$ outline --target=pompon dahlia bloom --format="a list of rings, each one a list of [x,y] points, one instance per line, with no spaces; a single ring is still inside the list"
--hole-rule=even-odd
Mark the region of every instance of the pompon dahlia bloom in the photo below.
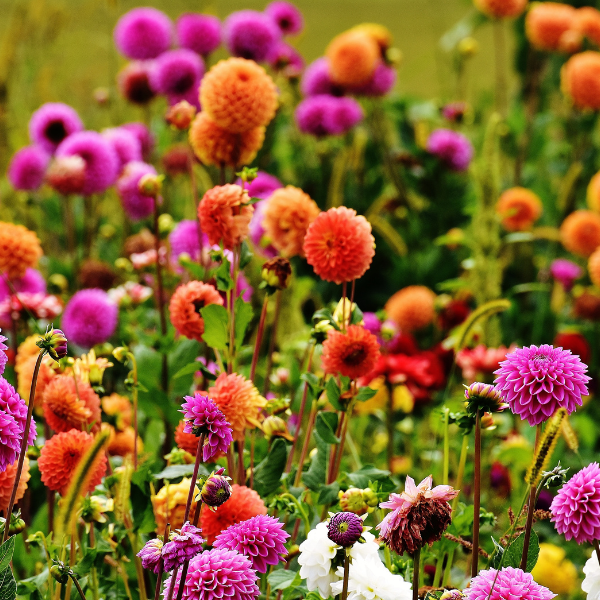
[[[480,344],[474,348],[463,348],[456,356],[456,365],[461,368],[463,378],[469,382],[473,382],[485,375],[490,375],[499,367],[499,363],[505,359],[507,354],[516,350],[516,345],[511,345],[508,349],[505,345],[497,348],[487,348],[484,344]]]
[[[324,57],[320,57],[308,65],[301,77],[300,90],[304,96],[326,95],[341,96],[344,94],[344,88],[333,82],[330,74],[328,60]]]
[[[169,306],[170,320],[178,333],[192,339],[202,341],[202,335],[204,332],[204,322],[200,312],[201,309],[208,305],[213,304],[223,305],[223,300],[220,294],[212,285],[197,281],[191,281],[178,287],[172,297]]]
[[[256,491],[244,486],[235,484],[231,486],[232,492],[230,498],[223,504],[214,511],[208,510],[203,510],[201,516],[201,529],[209,545],[214,544],[217,536],[223,531],[232,525],[259,515],[267,515],[267,510],[265,504]]]
[[[150,74],[150,82],[155,92],[165,95],[172,106],[180,101],[185,100],[199,109],[198,91],[205,68],[203,59],[197,54],[191,50],[180,48],[163,53],[155,62]]]
[[[240,58],[230,58],[219,62],[207,73],[202,82],[200,97],[202,107],[216,124],[233,133],[241,133],[259,127],[265,126],[274,118],[278,103],[278,94],[274,82],[264,69],[253,61]]]
[[[381,62],[376,68],[370,80],[364,85],[352,89],[353,93],[360,95],[372,97],[378,97],[383,96],[390,92],[395,86],[397,78],[397,69],[394,67]]]
[[[258,151],[263,145],[265,133],[265,127],[257,127],[239,134],[232,133],[216,124],[205,112],[201,112],[195,118],[189,131],[189,140],[196,157],[203,163],[208,165],[236,167],[249,164],[254,160]]]
[[[600,244],[600,215],[594,212],[586,210],[576,210],[564,219],[560,229],[562,244],[566,249],[574,254],[584,257],[589,257]]]
[[[402,289],[389,298],[384,307],[388,317],[398,325],[401,330],[410,332],[418,330],[432,323],[435,317],[435,300],[436,296],[434,292],[425,286],[412,285]]]
[[[150,158],[155,145],[155,139],[153,134],[145,124],[138,122],[130,122],[119,126],[123,129],[126,129],[135,135],[139,141],[141,146],[143,160],[147,160]]]
[[[461,172],[467,169],[473,156],[473,147],[468,139],[462,134],[453,130],[441,128],[432,132],[427,141],[427,151],[438,158],[444,164],[452,170]]]
[[[62,328],[69,340],[77,345],[88,348],[106,341],[112,336],[116,328],[118,315],[118,307],[102,289],[85,289],[76,292],[66,305],[62,318]]]
[[[129,11],[120,18],[114,30],[114,41],[119,51],[128,58],[141,60],[155,58],[170,48],[173,37],[173,26],[167,15],[156,9],[148,7],[140,7]]]
[[[11,284],[18,294],[22,293],[33,294],[46,294],[47,289],[45,280],[43,276],[38,270],[31,268],[27,268],[23,276],[11,279]],[[12,292],[4,278],[0,278],[0,301],[10,296]]]
[[[251,198],[259,198],[263,200],[267,199],[274,191],[283,187],[283,185],[278,178],[263,171],[258,171],[256,178],[251,182],[245,186],[245,188]],[[236,183],[241,186],[241,179],[237,179]]]
[[[478,575],[470,581],[470,587],[463,592],[467,600],[480,600],[484,599],[495,600],[506,600],[516,598],[523,600],[551,600],[557,596],[546,588],[536,583],[531,574],[512,567],[505,567],[499,572],[494,569],[480,571]]]
[[[25,275],[28,268],[34,268],[43,253],[37,235],[23,226],[0,221],[0,273],[3,273],[11,279],[23,277]]]
[[[207,234],[210,245],[218,245],[222,242],[225,249],[232,250],[248,236],[250,222],[252,218],[253,210],[252,205],[248,204],[249,198],[246,191],[234,184],[227,184],[222,186],[216,186],[206,192],[198,206],[198,216],[202,230]]]
[[[231,13],[224,22],[223,27],[224,42],[229,52],[235,56],[260,62],[266,59],[272,46],[276,44],[281,38],[281,31],[273,19],[267,14],[253,10],[242,10]]]
[[[142,178],[147,175],[156,175],[156,169],[151,165],[137,160],[126,165],[121,175],[118,179],[115,186],[123,207],[123,208],[132,221],[137,221],[143,219],[151,215],[154,210],[154,198],[141,193],[139,189],[139,183]]]
[[[152,570],[155,574],[159,574],[160,564],[160,560],[162,556],[163,541],[157,538],[149,540],[137,554],[140,558],[144,569]]]
[[[272,47],[266,60],[272,68],[284,74],[286,77],[293,78],[299,77],[303,70],[305,64],[302,55],[292,46],[286,42],[280,41]]]
[[[51,158],[46,151],[38,146],[27,146],[17,151],[11,159],[7,173],[8,178],[14,188],[20,190],[36,190],[42,185],[45,176],[45,172]]]
[[[50,489],[63,495],[67,492],[73,476],[81,459],[93,444],[94,437],[86,432],[72,429],[65,432],[58,433],[47,440],[41,450],[38,465],[41,475],[42,482]],[[87,475],[87,481],[82,490],[83,494],[93,491],[96,486],[100,484],[107,468],[107,459],[105,453],[99,453]]]
[[[339,374],[355,379],[365,376],[374,368],[380,356],[378,338],[360,325],[349,325],[346,332],[330,330],[323,344],[322,367],[326,373]]]
[[[563,36],[573,29],[576,16],[576,9],[572,6],[566,4],[555,2],[542,2],[538,3],[533,3],[526,16],[525,25],[525,30],[527,38],[533,47],[539,50],[553,51],[561,49],[561,44]]]
[[[320,212],[318,205],[304,192],[300,189],[292,186],[287,186],[272,192],[266,203],[263,214],[262,226],[272,245],[286,257],[290,257],[298,255],[303,256],[303,243],[308,228]]]
[[[203,462],[209,462],[218,455],[226,453],[232,441],[232,430],[224,415],[209,397],[197,393],[193,396],[185,396],[181,411],[184,415],[185,424],[184,433],[192,433],[196,436],[205,436],[203,448]]]
[[[504,228],[509,231],[522,231],[530,229],[535,221],[542,215],[542,203],[539,197],[531,191],[522,187],[514,187],[503,192],[497,202],[496,211],[500,215]]]
[[[0,468],[0,511],[6,514],[8,507],[17,472],[18,465],[16,461],[2,472]],[[30,478],[30,466],[29,459],[26,455],[23,463],[23,467],[17,488],[17,493],[15,499],[15,503],[22,499],[27,489]]]
[[[298,8],[291,3],[281,0],[275,0],[265,7],[264,12],[274,20],[283,35],[294,35],[301,32],[304,24],[302,14]]]
[[[216,537],[213,547],[236,551],[246,556],[251,560],[253,569],[261,573],[266,573],[270,565],[277,565],[287,552],[284,543],[290,536],[283,528],[283,523],[276,518],[265,515],[258,515],[249,519],[230,526]]]
[[[550,509],[552,515],[551,519],[558,533],[563,534],[567,541],[573,539],[579,544],[586,542],[591,543],[600,539],[600,466],[595,462],[577,472],[559,491],[553,500]]]
[[[588,262],[588,271],[590,278],[592,282],[596,287],[600,287],[600,253],[599,249],[596,249],[593,254],[589,257]]]
[[[577,279],[583,275],[583,269],[575,263],[566,259],[559,258],[552,262],[550,268],[550,273],[552,277],[562,285],[566,292],[571,290],[576,279]]]
[[[590,559],[588,560],[583,568],[583,572],[585,577],[582,583],[582,591],[587,592],[587,600],[596,600],[600,599],[600,565],[596,551],[594,551]]]
[[[208,238],[199,229],[199,224],[197,220],[185,219],[178,223],[169,235],[169,244],[171,248],[171,256],[176,260],[182,254],[187,254],[192,260],[197,261],[201,256],[201,246],[208,245]]]
[[[100,134],[109,142],[118,158],[119,163],[118,172],[121,172],[127,163],[134,161],[141,161],[142,157],[141,144],[137,137],[129,130],[121,127],[105,128]]]
[[[376,528],[380,530],[380,536],[387,546],[400,555],[405,552],[412,554],[427,544],[431,545],[442,537],[443,533],[451,522],[451,508],[448,502],[458,495],[458,491],[447,485],[443,485],[432,488],[433,481],[430,475],[417,486],[411,476],[406,477],[405,491],[400,494],[392,493],[386,502],[380,503],[380,508],[393,509]]]
[[[524,12],[528,2],[528,0],[474,0],[475,7],[491,18],[516,18]]]
[[[380,50],[376,41],[363,31],[351,30],[340,34],[331,41],[326,50],[325,55],[328,61],[331,76],[333,81],[339,85],[351,87],[366,84],[371,78],[380,58]]]
[[[119,171],[119,159],[111,144],[100,134],[93,131],[83,131],[72,134],[62,142],[56,151],[56,156],[60,158],[76,155],[82,158],[86,162],[85,173],[85,181],[80,193],[87,195],[103,192],[114,183]]]
[[[154,515],[157,526],[156,533],[162,535],[164,532],[167,520],[171,525],[172,530],[181,528],[184,523],[185,508],[189,494],[191,482],[191,478],[183,478],[178,484],[167,484],[161,488],[157,494],[151,497]],[[196,503],[195,499],[200,492],[197,485],[195,485],[191,509],[192,515],[196,507]],[[204,510],[204,514],[211,511]]]
[[[155,93],[150,84],[150,75],[153,65],[153,61],[132,61],[124,66],[119,72],[117,76],[117,85],[122,96],[128,101],[138,105],[144,105],[148,103],[155,97]]]
[[[363,119],[364,114],[360,105],[355,99],[347,97],[339,97],[323,94],[308,97],[301,101],[296,108],[295,117],[298,127],[302,132],[311,134],[319,137],[327,135],[341,135],[347,132]]]
[[[323,279],[337,283],[347,282],[362,277],[371,264],[375,251],[375,240],[371,233],[371,226],[364,216],[356,214],[354,210],[342,206],[320,213],[308,228],[305,238],[303,247],[307,261],[313,268],[316,274]]]
[[[600,11],[590,6],[580,8],[576,10],[574,29],[585,37],[595,45],[600,47]]]
[[[181,567],[186,560],[190,560],[202,551],[204,540],[201,534],[201,530],[187,521],[181,528],[178,533],[172,534],[169,541],[165,543],[162,550],[162,554],[164,561],[164,570],[167,572],[171,571],[176,567]]]
[[[33,113],[29,122],[29,135],[32,142],[48,152],[53,153],[65,138],[74,133],[82,131],[84,127],[78,114],[71,106],[61,103],[46,103]]]
[[[176,24],[176,35],[179,46],[193,51],[203,56],[206,56],[216,50],[221,43],[221,21],[216,17],[211,15],[194,13],[185,13],[178,18]]]
[[[600,110],[600,52],[592,51],[585,51],[572,56],[563,67],[561,71],[561,85],[563,92],[569,96],[576,108],[585,109]]]

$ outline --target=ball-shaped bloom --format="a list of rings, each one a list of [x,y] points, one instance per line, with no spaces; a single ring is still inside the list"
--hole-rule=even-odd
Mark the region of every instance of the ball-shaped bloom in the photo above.
[[[164,569],[167,573],[175,568],[182,566],[185,561],[189,561],[203,550],[204,539],[202,537],[200,529],[187,521],[181,528],[178,533],[176,532],[164,546],[162,550],[162,554],[164,561]]]
[[[560,408],[565,408],[569,414],[582,404],[582,395],[588,395],[587,383],[591,378],[585,374],[587,367],[577,355],[572,355],[570,351],[548,345],[533,346],[518,349],[506,355],[506,360],[500,363],[500,368],[494,372],[496,376],[494,383],[513,413],[518,415],[532,426],[538,425],[548,419]]]
[[[199,109],[198,98],[198,91],[205,68],[203,59],[193,51],[182,48],[163,53],[155,62],[151,72],[150,81],[155,92],[165,95],[171,105],[175,104],[180,101],[185,100]]]
[[[304,256],[303,245],[305,236],[308,228],[320,212],[318,205],[301,189],[291,186],[275,190],[269,197],[263,210],[262,226],[271,243],[283,256],[290,257],[298,255]]]
[[[553,51],[561,49],[561,40],[566,33],[573,29],[576,15],[576,9],[572,6],[566,4],[555,2],[541,2],[533,4],[527,14],[525,22],[525,29],[527,38],[533,47],[539,50]]]
[[[304,24],[302,14],[298,8],[292,3],[282,0],[276,0],[266,5],[264,12],[272,18],[279,28],[283,35],[293,35],[301,32]]]
[[[581,35],[585,37],[595,45],[600,47],[600,10],[590,6],[580,7],[576,12],[574,27]]]
[[[394,67],[381,62],[376,68],[370,80],[364,85],[352,89],[353,93],[366,96],[375,97],[383,96],[390,92],[396,84],[397,76],[397,69]]]
[[[87,289],[76,292],[66,305],[62,318],[62,328],[69,340],[80,346],[88,348],[107,341],[113,334],[116,328],[118,315],[118,307],[103,290],[95,289]]]
[[[86,163],[85,172],[85,182],[81,191],[85,195],[103,192],[114,183],[119,171],[119,159],[109,141],[104,138],[98,133],[91,131],[85,131],[72,134],[62,142],[56,151],[57,157],[67,157],[76,155],[82,158]]]
[[[68,105],[61,103],[46,103],[33,113],[29,122],[29,135],[32,142],[48,152],[53,153],[63,140],[74,133],[82,131],[84,127],[79,116],[75,110]]]
[[[157,526],[156,534],[163,535],[167,521],[171,524],[171,530],[179,529],[183,526],[186,506],[191,484],[191,478],[183,478],[178,484],[168,484],[162,487],[157,494],[151,497],[154,515]],[[192,503],[190,511],[193,515],[197,504],[195,500],[200,491],[195,484]],[[211,512],[206,510],[203,513]]]
[[[12,157],[8,168],[7,175],[10,182],[15,189],[22,190],[36,190],[43,184],[46,169],[49,163],[50,158],[47,152],[39,146],[27,146],[17,151]]]
[[[238,134],[232,133],[216,124],[205,112],[201,112],[195,118],[189,131],[189,140],[196,157],[203,163],[208,165],[236,167],[249,164],[254,160],[258,151],[263,145],[265,133],[265,127],[257,127]]]
[[[224,42],[229,52],[235,56],[260,62],[266,59],[272,46],[278,42],[281,36],[279,28],[272,18],[264,13],[252,10],[242,10],[231,13],[224,22],[223,29]]]
[[[101,398],[101,405],[103,414],[107,417],[109,422],[118,430],[124,430],[132,424],[133,416],[133,411],[131,399],[116,393]]]
[[[504,228],[509,231],[522,231],[530,229],[535,221],[541,216],[542,210],[542,203],[540,199],[536,194],[529,190],[521,187],[515,187],[509,189],[502,193],[497,203],[496,210],[500,217]]]
[[[546,587],[552,592],[558,594],[569,594],[575,591],[578,581],[578,574],[577,569],[573,563],[566,558],[566,552],[564,548],[548,543],[540,543],[540,551],[536,565],[531,571],[531,575],[537,583]],[[586,591],[583,584],[582,589]]]
[[[232,430],[223,413],[209,397],[197,393],[193,396],[185,396],[181,411],[184,415],[185,424],[184,433],[192,433],[196,436],[204,436],[203,455],[203,462],[209,462],[220,454],[226,453],[232,441]]]
[[[308,97],[301,101],[295,109],[295,119],[300,131],[320,137],[328,135],[341,135],[347,132],[363,119],[364,114],[358,102],[352,98],[346,97],[339,97],[324,94]]]
[[[325,95],[341,96],[344,92],[344,88],[333,81],[330,74],[329,63],[325,57],[320,57],[308,65],[303,74],[300,84],[301,91],[304,96]]]
[[[386,315],[399,326],[401,330],[412,332],[423,328],[432,323],[435,317],[435,293],[427,287],[414,285],[406,287],[397,292],[389,298],[385,306]]]
[[[0,273],[4,274],[10,279],[23,277],[28,268],[34,268],[37,264],[38,260],[43,254],[39,239],[35,233],[20,225],[0,221]]]
[[[371,233],[371,224],[362,216],[357,215],[354,210],[342,206],[320,213],[309,227],[306,234],[303,247],[307,261],[313,268],[316,274],[323,279],[337,283],[349,282],[362,277],[371,264],[375,251],[375,240]]]
[[[201,232],[199,224],[197,220],[185,219],[178,223],[169,235],[169,244],[171,248],[171,255],[176,260],[180,255],[185,253],[193,260],[197,261],[200,257],[202,248],[207,242],[206,236]]]
[[[41,450],[38,465],[41,475],[42,482],[50,489],[64,496],[68,489],[74,474],[82,458],[93,444],[94,440],[93,436],[86,432],[72,429],[65,432],[58,433],[47,440]],[[107,468],[107,459],[105,453],[99,453],[86,476],[87,481],[81,490],[83,494],[93,491],[96,486],[100,484]]]
[[[376,42],[380,50],[381,58],[385,60],[387,51],[393,45],[393,37],[391,31],[386,27],[378,23],[371,23],[367,22],[365,23],[361,23],[351,28],[351,31],[357,31],[368,36]]]
[[[600,538],[600,466],[595,462],[577,472],[559,491],[553,500],[550,509],[552,516],[551,520],[559,533],[565,536],[566,540],[574,539],[579,544],[586,543],[592,543]]]
[[[139,141],[141,146],[143,160],[147,160],[151,157],[155,144],[154,136],[150,130],[145,124],[138,122],[130,122],[122,125],[120,127],[129,131],[135,135]]]
[[[561,240],[563,245],[566,249],[574,254],[584,257],[589,257],[600,244],[600,214],[586,210],[576,210],[565,218],[560,228]]]
[[[531,574],[512,567],[506,567],[499,571],[492,569],[480,571],[478,575],[472,579],[467,589],[463,592],[467,600],[480,600],[484,598],[491,600],[506,600],[510,598],[518,598],[522,600],[550,600],[556,597],[550,590],[536,583]]]
[[[154,210],[154,198],[143,194],[139,188],[139,183],[142,178],[147,175],[157,175],[156,170],[152,165],[139,161],[135,161],[127,164],[117,181],[115,187],[121,201],[123,208],[131,220],[136,221],[146,218],[152,214]]]
[[[334,514],[329,520],[328,527],[328,538],[336,544],[345,548],[352,546],[359,540],[363,533],[363,520],[357,515],[352,512],[342,512]]]
[[[334,330],[330,330],[323,344],[322,363],[323,368],[326,373],[337,374],[355,379],[365,376],[374,368],[380,356],[378,338],[360,325],[350,325],[345,332]]]
[[[101,422],[100,399],[91,387],[89,383],[80,379],[76,381],[72,375],[60,375],[52,379],[44,389],[43,398],[44,417],[53,431],[64,432],[73,429],[98,431]]]
[[[171,45],[173,37],[173,26],[167,15],[156,9],[148,7],[133,8],[120,18],[114,30],[114,41],[119,51],[129,59],[152,59],[167,51]]]
[[[135,431],[133,427],[127,427],[121,431],[117,430],[107,423],[102,423],[102,429],[108,428],[109,432],[109,440],[106,449],[110,456],[122,456],[120,457],[132,456],[136,450]],[[143,440],[138,436],[137,441],[137,452],[139,456],[143,451]]]
[[[0,510],[5,514],[8,509],[10,498],[15,481],[18,465],[16,461],[10,465],[3,472],[0,467]],[[15,498],[15,503],[22,499],[27,489],[30,478],[30,466],[29,459],[26,455],[24,459],[22,471],[17,488],[17,492]]]
[[[162,555],[163,541],[157,538],[155,538],[148,541],[136,555],[141,558],[142,568],[151,570],[156,574],[158,574],[160,569],[160,562]]]
[[[210,15],[194,13],[185,13],[178,18],[176,24],[176,35],[179,46],[193,51],[203,56],[210,54],[218,48],[221,42],[221,25],[220,21],[217,17]]]
[[[453,130],[441,128],[432,132],[427,141],[427,151],[438,158],[442,163],[452,170],[457,171],[465,171],[468,167],[473,156],[473,148],[469,140],[462,134]]]
[[[550,267],[550,273],[553,278],[562,285],[565,291],[569,291],[571,290],[576,279],[577,279],[583,275],[583,269],[575,263],[566,259],[559,258],[553,261]]]
[[[327,47],[325,55],[328,61],[331,75],[334,82],[343,86],[359,86],[367,83],[371,78],[380,59],[380,50],[378,45],[372,37],[361,31],[350,30],[336,36]]]
[[[230,526],[216,537],[213,547],[236,551],[246,556],[251,560],[253,569],[261,573],[266,573],[269,565],[277,565],[287,551],[284,544],[289,535],[283,528],[283,523],[276,518],[265,515],[258,515],[249,519]]]
[[[202,82],[200,99],[203,110],[221,127],[233,133],[239,133],[267,125],[274,117],[278,104],[278,95],[274,82],[264,69],[252,61],[241,58],[229,58],[218,63],[207,73]]]
[[[150,75],[153,65],[152,61],[132,61],[124,66],[119,72],[117,76],[117,84],[120,92],[123,97],[130,102],[140,105],[145,105],[155,97],[155,93],[150,84]]]
[[[249,519],[258,515],[267,515],[267,510],[265,504],[256,491],[244,486],[235,484],[231,486],[232,490],[231,497],[214,511],[208,510],[203,510],[201,516],[201,529],[209,545],[214,544],[217,536],[223,531],[232,525]]]
[[[242,187],[234,184],[227,184],[222,186],[216,186],[205,193],[198,206],[198,216],[202,230],[207,234],[210,245],[218,245],[222,243],[225,249],[231,250],[242,242],[248,235],[249,227],[253,212],[253,207],[248,203],[249,197]]]
[[[183,335],[191,339],[202,341],[202,335],[204,332],[204,322],[200,310],[208,305],[213,304],[223,305],[223,299],[214,286],[198,281],[191,281],[178,287],[172,297],[169,306],[169,310],[171,322],[180,335]]]
[[[11,279],[11,285],[18,294],[22,293],[29,294],[46,294],[47,289],[46,282],[42,274],[38,270],[31,268],[27,268],[23,276]],[[12,291],[6,282],[4,278],[0,278],[0,301],[4,300],[12,294]]]
[[[475,7],[491,18],[516,18],[524,12],[528,2],[528,0],[474,0]]]
[[[590,51],[586,51],[575,55],[568,60],[561,70],[561,86],[563,90],[570,98],[576,108],[585,109],[600,110],[600,52]]]
[[[129,163],[133,161],[142,161],[142,151],[140,141],[130,130],[120,127],[104,129],[101,134],[111,145],[118,159],[119,164],[117,172],[121,172],[124,167]]]
[[[281,72],[285,76],[289,78],[295,78],[299,77],[303,70],[305,65],[302,55],[292,46],[284,41],[280,41],[272,47],[267,57],[267,61],[270,66],[277,71]]]
[[[589,258],[588,263],[588,271],[590,278],[592,282],[596,287],[600,287],[600,248],[598,248],[592,254]]]

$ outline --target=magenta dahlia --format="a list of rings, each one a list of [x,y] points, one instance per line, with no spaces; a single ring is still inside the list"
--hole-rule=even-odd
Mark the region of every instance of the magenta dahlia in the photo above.
[[[5,369],[8,359],[6,352],[8,350],[8,346],[3,342],[7,342],[7,338],[0,334],[0,375],[2,375]]]
[[[82,131],[84,128],[83,124],[77,112],[69,105],[62,103],[46,103],[33,113],[29,122],[29,132],[30,138],[33,143],[42,147],[48,152],[53,153],[65,138],[74,133]]]
[[[179,17],[176,24],[176,33],[178,42],[181,47],[191,50],[203,56],[206,56],[218,48],[221,42],[221,24],[219,18],[206,14],[186,13]]]
[[[513,413],[518,415],[532,426],[542,423],[554,414],[558,408],[565,408],[569,414],[582,404],[582,395],[588,395],[587,383],[591,378],[585,374],[587,366],[575,355],[568,351],[548,345],[532,346],[518,349],[506,355],[506,360],[500,362],[500,368],[494,372],[496,376],[494,383]]]
[[[278,519],[265,515],[259,515],[230,526],[216,537],[213,547],[217,548],[236,551],[248,557],[252,562],[252,567],[259,572],[265,573],[270,565],[276,565],[287,552],[284,543],[290,536],[283,528],[283,524]]]
[[[155,538],[156,539],[149,540],[143,547],[137,555],[141,560],[143,568],[151,570],[156,574],[158,574],[160,566],[160,561],[162,554],[163,544],[162,540]]]
[[[104,138],[110,143],[119,161],[119,166],[118,170],[120,173],[127,163],[134,161],[142,161],[142,152],[141,143],[134,133],[125,128],[117,127],[104,129],[101,133]]]
[[[302,14],[298,8],[293,4],[289,2],[281,0],[275,0],[266,6],[264,12],[273,19],[281,31],[283,35],[292,35],[300,33],[302,31],[304,23]]]
[[[173,26],[168,16],[161,11],[150,7],[139,7],[131,10],[120,18],[114,30],[114,37],[115,45],[122,54],[131,59],[150,59],[155,58],[169,49],[173,36]]]
[[[329,520],[328,527],[328,538],[336,544],[345,548],[352,546],[359,540],[363,533],[363,520],[357,515],[351,512],[342,512],[334,514]]]
[[[169,542],[164,545],[162,552],[164,563],[164,570],[168,572],[182,565],[186,561],[191,560],[193,557],[202,552],[204,540],[201,534],[201,529],[186,521],[177,534],[171,536]]]
[[[201,489],[201,496],[202,500],[213,512],[230,498],[232,494],[232,488],[229,482],[230,478],[224,475],[225,469],[221,467],[209,475]]]
[[[8,467],[14,463],[19,454],[22,436],[22,431],[12,416],[0,410],[0,473],[4,472]]]
[[[36,190],[41,186],[44,180],[45,172],[50,160],[50,156],[45,150],[38,146],[33,145],[22,148],[15,153],[11,159],[7,173],[8,178],[14,188],[18,190]]]
[[[143,176],[157,174],[155,168],[150,164],[138,161],[133,161],[126,165],[116,183],[116,189],[124,210],[132,221],[137,221],[145,218],[151,215],[154,211],[154,198],[143,194],[139,189],[139,183]]]
[[[526,600],[550,600],[556,597],[551,591],[535,582],[531,574],[512,567],[505,567],[499,573],[494,569],[480,571],[478,575],[470,581],[470,587],[463,591],[468,600],[511,600],[515,599]]]

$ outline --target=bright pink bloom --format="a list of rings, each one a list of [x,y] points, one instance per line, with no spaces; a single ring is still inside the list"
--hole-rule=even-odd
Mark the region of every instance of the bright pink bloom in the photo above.
[[[201,530],[187,521],[182,527],[179,532],[172,536],[162,549],[162,554],[164,562],[164,570],[168,572],[179,566],[182,566],[186,560],[190,560],[195,556],[202,552],[204,540],[201,535]]]
[[[456,363],[462,370],[463,378],[469,382],[473,382],[481,378],[481,375],[492,374],[495,370],[499,368],[499,363],[505,359],[507,354],[516,350],[516,345],[512,345],[508,348],[501,346],[497,348],[486,348],[486,345],[481,344],[472,349],[465,348],[460,351],[456,357]]]
[[[511,600],[515,599],[524,600],[550,600],[557,596],[546,588],[536,583],[531,574],[512,567],[505,567],[499,573],[493,569],[482,571],[475,578],[471,580],[470,587],[464,590],[467,600]]]

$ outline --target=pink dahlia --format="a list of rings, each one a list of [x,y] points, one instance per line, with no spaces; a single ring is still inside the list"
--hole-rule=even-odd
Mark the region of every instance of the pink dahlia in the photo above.
[[[8,346],[3,342],[7,342],[7,338],[0,334],[0,375],[2,375],[5,369],[8,359],[6,352],[8,350]]]
[[[289,535],[283,528],[283,524],[278,519],[265,515],[258,515],[249,519],[230,526],[217,536],[213,546],[217,548],[236,551],[248,557],[252,562],[252,567],[259,572],[265,573],[270,565],[277,565],[287,551],[284,544]]]
[[[556,597],[550,590],[536,583],[531,574],[512,567],[505,567],[499,573],[493,569],[482,571],[470,581],[470,587],[463,591],[468,600],[511,600],[517,598],[521,600],[550,600]]]
[[[552,502],[550,509],[552,513],[552,521],[555,525],[556,530],[568,540],[575,538],[576,542],[580,544],[584,542],[592,543],[596,540],[600,540],[600,468],[598,463],[592,463],[575,474],[560,490]]]
[[[143,568],[151,570],[156,574],[158,574],[160,566],[160,560],[162,556],[163,543],[161,539],[155,538],[156,539],[149,540],[143,547],[137,555],[141,560]]]
[[[506,356],[506,360],[500,363],[500,368],[494,372],[497,377],[494,382],[513,413],[517,414],[532,426],[542,423],[555,413],[558,408],[565,408],[569,414],[582,404],[582,395],[588,395],[587,383],[591,378],[585,374],[587,367],[580,359],[569,351],[549,345],[533,346],[516,349]]]
[[[507,354],[514,351],[517,345],[512,345],[508,348],[501,346],[497,348],[487,348],[485,345],[481,344],[473,348],[464,348],[456,355],[456,363],[462,370],[463,378],[469,382],[473,382],[485,375],[490,375],[498,368],[501,361],[505,360]]]
[[[162,553],[164,564],[164,570],[168,572],[177,567],[182,566],[185,561],[190,560],[195,556],[202,552],[204,540],[201,535],[201,530],[187,521],[181,528],[178,534],[171,536],[170,541],[163,546]]]

